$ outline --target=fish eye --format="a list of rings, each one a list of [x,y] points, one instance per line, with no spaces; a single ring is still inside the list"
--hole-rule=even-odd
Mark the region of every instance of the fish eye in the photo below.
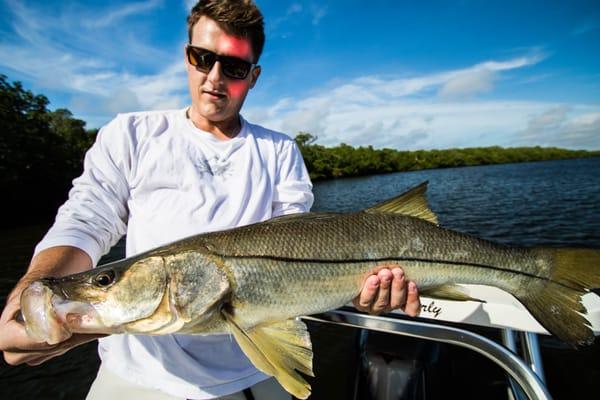
[[[115,275],[114,271],[111,270],[107,270],[102,272],[95,276],[94,280],[97,285],[101,287],[106,287],[110,285],[114,282]]]

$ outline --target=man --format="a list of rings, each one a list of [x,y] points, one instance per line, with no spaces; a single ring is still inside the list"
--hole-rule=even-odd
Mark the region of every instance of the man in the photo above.
[[[284,214],[309,211],[313,199],[310,180],[297,146],[288,136],[248,123],[239,114],[248,91],[256,84],[261,72],[258,62],[264,42],[262,14],[250,0],[202,0],[192,10],[188,20],[189,42],[184,53],[192,105],[183,110],[120,114],[100,131],[96,142],[87,154],[82,176],[75,180],[67,202],[60,208],[54,225],[37,247],[29,269],[10,295],[0,321],[0,346],[8,363],[36,365],[99,336],[78,334],[55,346],[33,342],[13,318],[19,307],[19,295],[28,282],[42,276],[59,276],[90,269],[123,234],[127,234],[127,256],[194,234],[248,224]],[[202,337],[179,335],[158,336],[114,335],[98,340],[102,366],[87,398],[170,399],[243,398],[249,387],[255,399],[291,398],[276,382],[256,370],[229,335]],[[420,306],[415,284],[405,282],[401,269],[390,265],[369,278],[355,303],[360,310],[376,313],[402,307],[411,315],[417,315]]]

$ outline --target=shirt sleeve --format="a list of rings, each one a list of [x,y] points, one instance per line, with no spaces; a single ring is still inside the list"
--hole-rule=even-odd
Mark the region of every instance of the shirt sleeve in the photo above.
[[[34,254],[53,246],[73,246],[85,251],[96,265],[101,256],[109,251],[112,246],[125,234],[128,215],[127,202],[129,198],[128,176],[131,170],[133,140],[129,133],[132,129],[124,116],[119,116],[99,131],[96,141],[86,154],[84,161],[84,169],[82,175],[74,180],[68,199],[59,209],[53,225],[35,249]]]
[[[299,148],[293,140],[287,140],[283,142],[283,146],[278,158],[278,169],[275,181],[275,191],[274,189],[272,216],[278,216],[288,214],[303,212],[308,212],[313,204],[314,198],[312,191],[312,184]]]

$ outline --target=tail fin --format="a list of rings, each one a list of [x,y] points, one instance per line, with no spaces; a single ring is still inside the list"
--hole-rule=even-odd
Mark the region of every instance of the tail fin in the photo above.
[[[594,249],[552,249],[554,256],[554,268],[551,279],[560,284],[568,285],[578,289],[588,291],[591,289],[600,288],[600,250]]]
[[[550,280],[537,280],[522,293],[516,296],[525,306],[544,328],[561,340],[574,346],[591,344],[595,338],[590,323],[584,316],[587,312],[581,301],[582,296],[594,288],[600,288],[600,250],[586,249],[540,249],[544,252],[552,253],[553,265]]]

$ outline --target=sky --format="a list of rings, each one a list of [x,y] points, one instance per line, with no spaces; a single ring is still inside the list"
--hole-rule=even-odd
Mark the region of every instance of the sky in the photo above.
[[[600,150],[600,1],[461,0],[419,1],[309,1],[257,0],[265,18],[266,44],[260,63],[263,71],[255,88],[251,90],[241,113],[248,120],[293,136],[304,131],[316,136],[319,144],[330,146],[341,143],[404,150],[489,146],[553,146],[575,149]],[[91,128],[103,126],[118,113],[145,110],[183,108],[190,104],[183,51],[187,38],[185,18],[194,0],[104,1],[0,0],[0,72],[11,81],[21,81],[26,88],[49,97],[50,109],[67,108]]]

